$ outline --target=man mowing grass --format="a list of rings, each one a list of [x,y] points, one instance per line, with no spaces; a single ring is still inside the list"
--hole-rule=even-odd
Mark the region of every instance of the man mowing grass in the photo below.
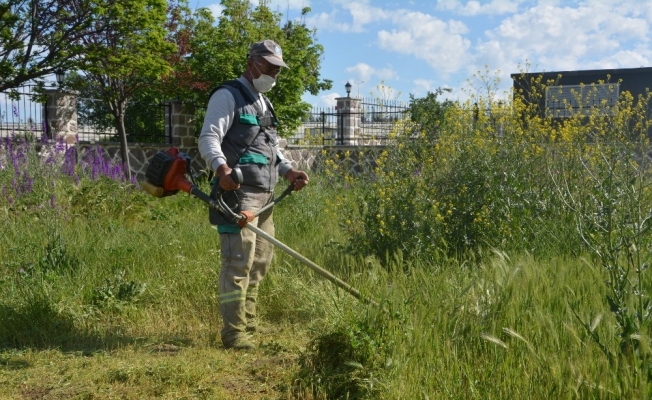
[[[279,153],[276,127],[278,122],[269,99],[263,94],[272,89],[282,68],[289,68],[283,60],[281,47],[270,39],[253,44],[248,55],[245,72],[237,79],[225,82],[214,90],[210,95],[205,118],[199,139],[199,150],[206,163],[215,173],[217,180],[214,184],[214,190],[220,188],[226,192],[223,199],[242,210],[250,210],[255,213],[273,200],[273,193],[279,174],[292,183],[295,190],[299,190],[309,183],[306,172],[294,170],[289,162]],[[219,276],[219,302],[224,326],[220,334],[225,348],[247,350],[255,347],[247,335],[257,331],[256,308],[259,286],[271,263],[274,247],[249,229],[243,229],[234,221],[215,211],[211,215],[211,223],[217,226],[221,243],[221,268]],[[274,235],[273,211],[272,206],[249,222],[270,235]],[[232,169],[238,167],[242,172],[242,182],[236,183],[231,176]]]

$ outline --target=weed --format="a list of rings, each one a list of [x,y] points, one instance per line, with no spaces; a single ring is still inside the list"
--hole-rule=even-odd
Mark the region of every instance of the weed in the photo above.
[[[334,330],[318,336],[311,341],[302,355],[299,364],[301,369],[298,375],[303,387],[312,387],[316,398],[323,393],[327,398],[338,399],[378,399],[382,391],[382,382],[387,348],[382,347],[381,333],[358,326],[339,326]]]
[[[102,285],[94,289],[91,303],[100,308],[110,308],[114,307],[119,308],[123,305],[137,301],[139,297],[146,289],[146,284],[126,279],[124,271],[118,271],[113,278],[106,279]]]
[[[79,268],[81,263],[75,256],[71,254],[67,247],[66,243],[59,231],[55,231],[52,235],[51,239],[47,244],[44,250],[44,254],[38,265],[40,270],[45,273],[52,272],[59,274],[72,273],[76,272]]]

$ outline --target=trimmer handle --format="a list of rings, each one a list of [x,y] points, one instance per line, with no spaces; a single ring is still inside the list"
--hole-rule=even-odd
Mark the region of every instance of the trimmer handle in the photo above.
[[[235,167],[236,168],[233,168],[230,174],[231,177],[236,184],[241,184],[243,180],[243,177],[242,172],[239,168]]]
[[[243,180],[243,176],[242,171],[238,168],[236,167],[232,169],[230,174],[229,175],[236,184],[241,184]],[[217,182],[218,190],[219,195],[223,194],[226,191],[220,186],[219,182]]]

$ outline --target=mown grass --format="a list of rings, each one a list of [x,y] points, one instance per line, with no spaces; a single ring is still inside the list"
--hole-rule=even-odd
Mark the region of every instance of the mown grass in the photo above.
[[[207,210],[199,201],[182,195],[161,199],[153,199],[134,189],[112,192],[114,184],[96,181],[82,199],[72,195],[65,202],[62,196],[57,206],[26,210],[4,207],[1,245],[0,294],[0,372],[0,398],[165,398],[259,398],[288,391],[292,381],[290,374],[300,348],[307,340],[307,329],[316,324],[319,305],[304,289],[311,279],[300,281],[302,272],[288,272],[299,269],[281,256],[277,257],[275,272],[296,278],[281,281],[273,275],[263,290],[263,310],[269,321],[281,329],[277,335],[261,338],[256,354],[226,353],[219,342],[220,321],[217,305],[217,275],[219,271],[218,234],[207,222]],[[332,293],[327,285],[318,283]]]

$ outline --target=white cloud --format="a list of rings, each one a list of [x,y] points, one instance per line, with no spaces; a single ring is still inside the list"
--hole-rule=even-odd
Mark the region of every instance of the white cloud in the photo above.
[[[416,79],[412,82],[414,82],[415,86],[423,90],[424,91],[430,91],[434,88],[435,82],[431,80],[423,79]]]
[[[523,0],[493,0],[488,2],[472,1],[463,2],[458,0],[437,0],[437,8],[440,10],[453,12],[453,13],[465,16],[490,15],[498,15],[517,12],[519,3],[523,3]]]
[[[535,60],[547,70],[564,70],[587,69],[588,64],[617,63],[612,67],[627,67],[629,62],[636,60],[637,64],[645,60],[650,60],[648,56],[635,57],[631,54],[622,59],[616,59],[612,56],[620,51],[624,44],[633,41],[644,44],[647,49],[650,22],[640,17],[632,16],[627,7],[616,7],[601,1],[589,1],[574,7],[540,4],[503,20],[498,27],[485,33],[487,41],[479,41],[475,49],[477,58],[490,61],[492,65],[500,65],[506,62],[523,62],[527,59]]]
[[[393,14],[391,21],[395,24],[396,28],[390,31],[382,30],[378,32],[378,39],[381,48],[387,50],[405,54],[410,54],[419,59],[425,60],[431,67],[440,73],[446,75],[459,70],[468,60],[469,56],[468,51],[471,45],[470,41],[463,36],[466,31],[466,27],[461,21],[452,21],[446,22],[430,15],[419,12],[412,12],[401,10]]]
[[[386,10],[371,6],[366,2],[356,2],[346,1],[341,4],[341,8],[347,11],[351,17],[351,22],[341,22],[341,14],[338,8],[334,8],[330,13],[320,13],[316,15],[307,14],[306,21],[307,25],[321,30],[347,32],[354,33],[360,33],[365,31],[367,25],[387,19],[390,15]],[[340,3],[339,1],[333,1],[333,3]]]
[[[313,103],[313,107],[324,108],[333,108],[336,106],[337,102],[335,99],[343,96],[336,92],[331,92],[333,93],[324,94],[318,97],[318,99]]]
[[[328,7],[319,15],[308,14],[307,19],[320,31],[332,31],[361,34],[351,37],[351,42],[342,42],[342,36],[338,36],[338,45],[357,46],[361,62],[347,68],[338,67],[345,74],[340,79],[340,92],[346,80],[366,83],[354,85],[352,93],[356,93],[359,85],[361,94],[380,80],[394,80],[390,84],[419,95],[450,85],[454,92],[445,97],[462,99],[469,94],[462,90],[474,73],[487,69],[493,76],[494,70],[501,81],[498,96],[503,98],[504,92],[512,85],[510,74],[524,70],[526,62],[528,71],[555,71],[618,68],[652,67],[652,0],[439,0],[432,4],[426,0],[402,2],[401,9],[371,7],[377,2],[354,0],[331,0]],[[442,16],[455,14],[455,20]],[[385,65],[381,69],[374,65]]]
[[[216,21],[221,15],[224,8],[222,5],[218,4],[212,4],[207,7],[211,12],[213,16],[213,17]]]
[[[324,12],[306,17],[306,22],[307,26],[317,29],[317,31],[327,31],[331,32],[335,31],[346,32],[351,32],[351,25],[343,22],[338,21],[339,17],[337,10],[330,13],[324,13]]]
[[[394,79],[398,78],[397,72],[390,68],[375,68],[365,63],[359,63],[354,66],[346,68],[345,71],[353,75],[350,81],[363,81],[368,83],[374,80],[385,80]]]
[[[342,6],[346,9],[348,9],[353,19],[352,25],[352,29],[355,33],[364,30],[365,25],[387,19],[389,17],[389,13],[379,8],[373,7],[366,4],[353,2]]]
[[[649,67],[652,63],[652,52],[648,49],[643,51],[622,50],[593,62],[587,64],[583,69],[601,69],[624,68],[628,68]]]

